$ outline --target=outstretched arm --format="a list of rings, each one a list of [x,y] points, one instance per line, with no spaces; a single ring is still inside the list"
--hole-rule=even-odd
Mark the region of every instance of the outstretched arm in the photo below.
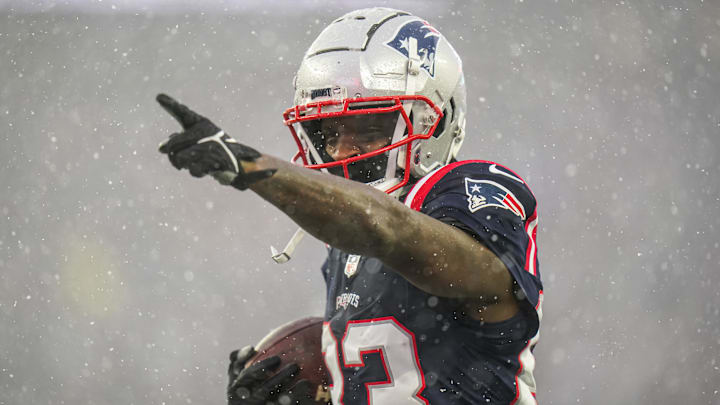
[[[247,172],[276,170],[272,177],[251,185],[251,189],[284,212],[303,228],[317,238],[344,251],[378,258],[419,288],[434,295],[450,297],[482,297],[489,301],[497,301],[511,291],[512,279],[504,264],[494,254],[463,231],[413,210],[386,194],[364,184],[300,167],[267,155],[263,155],[255,161],[242,163]]]
[[[322,241],[348,252],[378,258],[419,288],[431,294],[446,297],[468,298],[485,305],[498,304],[505,308],[504,313],[514,313],[517,304],[512,293],[512,277],[502,261],[492,252],[463,231],[408,208],[393,198],[364,184],[298,166],[259,152],[235,141],[206,118],[198,115],[169,97],[161,95],[157,101],[183,125],[184,132],[172,136],[161,147],[160,152],[167,153],[175,168],[187,168],[193,176],[213,175],[240,189],[249,188],[280,209],[307,231]]]

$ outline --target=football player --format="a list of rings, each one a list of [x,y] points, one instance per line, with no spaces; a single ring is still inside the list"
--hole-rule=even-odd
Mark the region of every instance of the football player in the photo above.
[[[283,116],[299,149],[294,164],[260,152],[235,140],[210,121],[166,95],[157,96],[159,103],[181,123],[183,131],[173,135],[159,147],[177,169],[187,169],[194,177],[210,176],[239,190],[251,190],[280,209],[305,230],[330,246],[322,270],[328,289],[321,350],[332,379],[331,394],[333,404],[535,404],[534,350],[541,318],[542,287],[536,248],[537,202],[525,181],[509,168],[487,160],[455,160],[465,135],[466,94],[461,59],[445,37],[427,22],[408,13],[383,7],[352,11],[332,22],[309,47],[296,74],[294,105]],[[277,372],[279,360],[271,358],[244,368],[253,348],[231,354],[229,397],[230,404],[261,404],[269,401],[302,402],[308,387],[292,384],[293,364]]]

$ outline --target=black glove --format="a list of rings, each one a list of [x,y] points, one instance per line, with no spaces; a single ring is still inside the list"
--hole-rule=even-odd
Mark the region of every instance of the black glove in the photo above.
[[[169,139],[161,144],[159,149],[161,153],[167,154],[173,166],[179,169],[188,169],[193,177],[201,177],[210,174],[224,184],[229,184],[241,190],[246,190],[252,183],[274,175],[275,169],[263,170],[246,173],[243,169],[241,161],[251,162],[261,156],[259,152],[252,148],[239,143],[233,138],[228,135],[208,119],[196,113],[166,94],[159,94],[156,98],[159,104],[181,124],[184,131],[172,134]]]
[[[252,346],[247,346],[242,349],[233,351],[230,355],[230,364],[228,370],[229,381],[227,391],[228,405],[266,405],[270,404],[287,405],[317,405],[314,400],[310,382],[302,379],[290,388],[292,381],[296,376],[300,368],[295,364],[290,364],[271,376],[272,372],[278,368],[281,361],[278,356],[273,356],[253,364],[245,368],[247,361],[257,353]]]

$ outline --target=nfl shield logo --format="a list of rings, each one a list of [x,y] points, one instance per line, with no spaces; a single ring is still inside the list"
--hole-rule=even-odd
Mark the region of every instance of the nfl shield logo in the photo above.
[[[352,277],[356,273],[359,263],[361,256],[359,255],[349,255],[345,266],[344,273],[347,277]]]

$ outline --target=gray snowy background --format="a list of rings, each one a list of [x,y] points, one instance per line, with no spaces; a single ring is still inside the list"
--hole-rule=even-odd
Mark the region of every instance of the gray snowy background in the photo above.
[[[469,96],[469,136],[460,157],[491,159],[510,166],[530,183],[539,201],[539,247],[546,295],[536,371],[541,404],[720,404],[720,5],[719,1],[349,1],[144,1],[136,0],[72,1],[0,0],[0,404],[223,404],[227,352],[257,340],[276,324],[322,311],[324,289],[319,267],[325,254],[321,242],[305,240],[292,262],[281,266],[270,261],[269,245],[283,246],[294,230],[293,223],[258,197],[178,172],[156,151],[158,143],[179,127],[153,101],[157,92],[167,92],[212,118],[236,138],[269,153],[288,158],[295,148],[280,114],[292,102],[292,76],[306,48],[326,24],[351,9],[372,5],[394,6],[425,17],[449,39],[463,57]]]

